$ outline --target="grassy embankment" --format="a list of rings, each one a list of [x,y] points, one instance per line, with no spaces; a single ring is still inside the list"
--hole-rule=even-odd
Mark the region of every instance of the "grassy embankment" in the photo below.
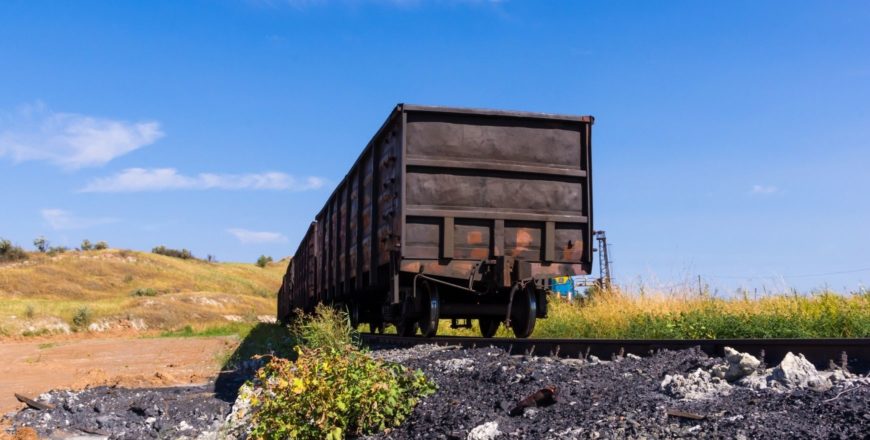
[[[276,294],[286,267],[286,261],[271,263],[264,268],[242,263],[211,263],[199,260],[174,258],[150,253],[120,250],[66,252],[52,256],[40,253],[29,253],[26,260],[0,264],[0,336],[35,335],[64,331],[65,327],[82,330],[95,323],[114,323],[115,328],[139,326],[144,323],[150,331],[176,332],[180,335],[213,335],[245,332],[261,317],[274,317]]]
[[[274,316],[277,292],[287,261],[272,263],[263,268],[243,263],[210,263],[199,260],[188,260],[135,251],[105,250],[56,254],[29,253],[26,260],[0,263],[0,336],[36,335],[72,329],[85,329],[92,323],[144,323],[152,334],[168,336],[213,336],[235,334],[245,337],[259,319]],[[725,299],[688,293],[657,293],[613,292],[596,296],[582,304],[551,300],[550,318],[539,321],[533,337],[632,338],[742,338],[765,337],[870,337],[870,293],[863,291],[849,294],[824,293],[770,295],[758,299],[746,298]],[[448,321],[442,321],[439,334],[478,335],[477,328],[450,330]],[[510,332],[502,327],[498,336],[510,336]]]

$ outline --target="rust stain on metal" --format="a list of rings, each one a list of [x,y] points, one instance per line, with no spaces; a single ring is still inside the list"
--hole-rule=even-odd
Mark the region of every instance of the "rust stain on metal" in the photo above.
[[[468,244],[481,244],[483,241],[483,236],[481,232],[479,231],[471,231],[467,233],[466,239]]]
[[[477,259],[483,259],[488,257],[489,253],[488,249],[484,248],[473,248],[470,252],[471,257]]]

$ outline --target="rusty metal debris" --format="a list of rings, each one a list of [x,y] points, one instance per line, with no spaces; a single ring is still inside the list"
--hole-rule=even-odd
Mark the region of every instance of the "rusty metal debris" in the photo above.
[[[556,403],[557,399],[557,387],[550,385],[519,401],[509,412],[509,416],[515,416],[522,415],[526,408],[533,407],[542,407],[549,406]]]
[[[694,420],[702,420],[706,417],[703,415],[689,412],[677,409],[670,408],[666,410],[667,415],[670,416],[677,417]]]
[[[17,393],[14,394],[14,395],[18,401],[24,403],[30,407],[34,409],[41,410],[50,410],[54,408],[54,405],[40,402]]]

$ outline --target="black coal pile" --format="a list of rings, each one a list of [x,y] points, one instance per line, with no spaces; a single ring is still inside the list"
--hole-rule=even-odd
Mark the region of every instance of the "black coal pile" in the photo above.
[[[27,426],[35,429],[42,438],[65,438],[85,435],[114,439],[183,438],[214,437],[232,406],[233,399],[221,398],[220,392],[216,395],[214,385],[142,389],[130,389],[107,387],[96,387],[79,392],[55,391],[40,396],[39,402],[48,404],[54,408],[45,410],[23,409],[11,418],[13,427]]]
[[[381,439],[472,439],[523,438],[527,439],[622,438],[723,438],[732,439],[775,438],[865,438],[870,429],[870,387],[866,378],[843,380],[824,390],[796,387],[787,389],[771,382],[771,387],[731,384],[710,375],[724,360],[709,357],[699,350],[664,351],[647,358],[632,356],[603,362],[510,355],[496,348],[446,350],[434,347],[427,351],[417,347],[410,357],[401,350],[389,350],[374,355],[399,361],[412,368],[419,368],[438,383],[439,391],[419,404],[411,416],[401,427],[371,437]]]

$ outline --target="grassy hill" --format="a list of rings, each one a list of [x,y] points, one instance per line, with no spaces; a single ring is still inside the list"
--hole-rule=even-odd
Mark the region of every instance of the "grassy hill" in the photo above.
[[[73,251],[57,254],[29,253],[26,260],[0,263],[0,336],[33,335],[88,330],[92,332],[143,330],[159,331],[176,330],[189,326],[194,329],[231,324],[247,324],[273,318],[275,309],[275,297],[287,264],[287,260],[271,263],[262,268],[253,264],[235,263],[213,263],[192,259],[183,259],[135,251],[109,249],[98,251]]]

